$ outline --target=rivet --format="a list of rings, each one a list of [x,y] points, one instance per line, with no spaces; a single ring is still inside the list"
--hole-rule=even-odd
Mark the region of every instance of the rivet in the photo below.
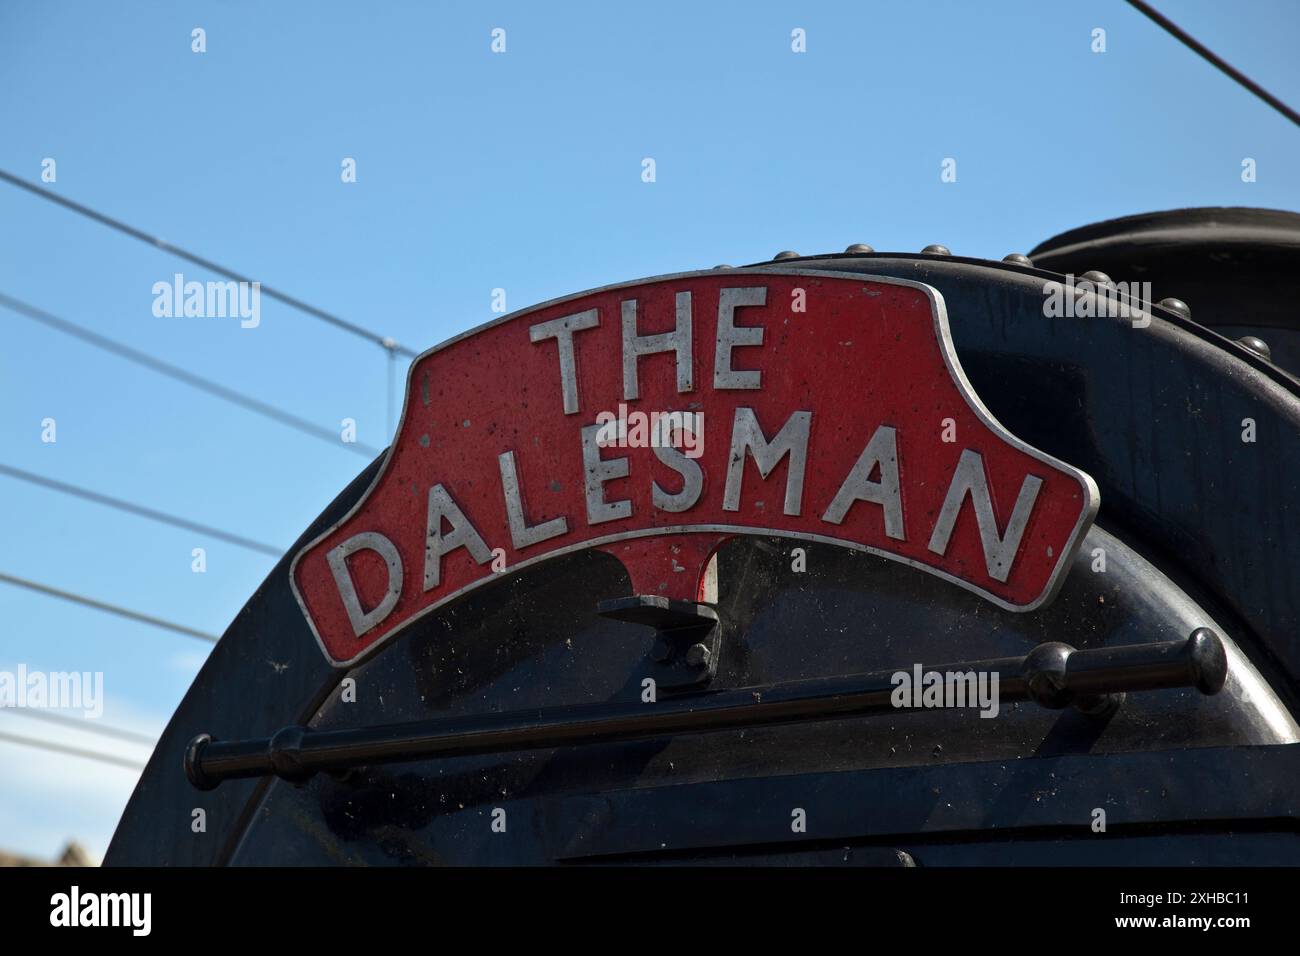
[[[928,254],[946,256],[952,255],[950,251],[946,246],[939,244],[929,244],[920,251],[924,254]]]
[[[730,269],[735,267],[728,264],[719,264],[714,267],[714,270]]]
[[[779,260],[791,259],[800,257],[800,254],[794,251],[786,250],[777,253],[773,258],[774,261]]]
[[[1163,308],[1180,316],[1185,319],[1191,320],[1190,307],[1184,302],[1176,298],[1169,297],[1160,300],[1159,305]]]
[[[1080,275],[1080,279],[1087,281],[1099,286],[1110,287],[1114,285],[1113,281],[1106,273],[1096,270],[1091,270]]]
[[[848,246],[845,250],[845,254],[869,254],[875,251],[872,246],[862,243],[855,243]]]
[[[1013,253],[1003,257],[1002,262],[1028,267],[1032,267],[1034,263],[1026,256],[1019,253]]]
[[[1267,343],[1261,339],[1255,336],[1243,336],[1236,341],[1243,346],[1266,360],[1271,362],[1271,350]]]

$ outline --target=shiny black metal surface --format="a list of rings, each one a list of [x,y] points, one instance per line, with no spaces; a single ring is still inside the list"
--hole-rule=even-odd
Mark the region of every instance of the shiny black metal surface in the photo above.
[[[651,706],[588,705],[332,731],[288,727],[269,738],[217,743],[204,733],[195,738],[186,752],[185,773],[197,790],[212,790],[224,780],[272,774],[298,784],[318,772],[348,770],[372,764],[632,740],[894,712],[898,710],[896,669],[867,674],[806,680],[681,697]],[[1025,657],[932,665],[916,664],[921,670],[947,674],[997,675],[999,703],[1030,701],[1055,710],[1074,704],[1090,716],[1110,715],[1125,692],[1190,686],[1209,696],[1224,688],[1228,661],[1220,638],[1202,627],[1185,640],[1081,651],[1059,642],[1040,644]]]
[[[1151,282],[1154,302],[1172,296],[1188,304],[1192,320],[1233,340],[1251,336],[1268,344],[1272,360],[1293,375],[1300,375],[1300,313],[1295,309],[1291,289],[1295,275],[1300,274],[1300,214],[1278,210],[1219,207],[1156,212],[1124,217],[1074,229],[1044,241],[1031,252],[1036,267],[1079,275],[1096,268],[1118,280]]]

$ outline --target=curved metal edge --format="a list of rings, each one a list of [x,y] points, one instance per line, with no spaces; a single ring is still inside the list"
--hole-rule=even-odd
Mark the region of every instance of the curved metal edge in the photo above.
[[[1084,508],[1074,529],[1060,555],[1044,590],[1036,600],[1027,605],[1012,608],[995,598],[994,602],[1013,611],[1028,612],[1050,603],[1063,585],[1067,569],[1067,561],[1072,559],[1081,541],[1094,521],[1100,506],[1100,490],[1090,475],[1020,440],[1000,423],[979,397],[960,364],[950,333],[944,300],[938,290],[922,283],[922,288],[930,291],[936,332],[948,370],[969,406],[987,427],[1028,455],[1075,478],[1084,490]]]

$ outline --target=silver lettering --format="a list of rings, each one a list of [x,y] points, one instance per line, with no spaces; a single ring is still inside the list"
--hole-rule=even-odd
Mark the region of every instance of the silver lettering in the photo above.
[[[518,550],[566,533],[568,529],[567,522],[563,515],[534,526],[529,526],[524,511],[513,450],[499,454],[499,464],[512,542],[515,549]]]
[[[482,565],[491,560],[491,553],[482,537],[442,485],[438,483],[429,490],[427,512],[424,590],[428,591],[439,586],[441,558],[458,547],[465,547],[477,564]],[[450,534],[442,534],[442,524],[445,519],[451,526]]]
[[[562,391],[565,414],[573,414],[579,411],[574,333],[599,326],[599,310],[591,309],[531,326],[529,330],[530,341],[536,343],[552,338],[556,339],[560,366]]]
[[[639,356],[671,351],[676,353],[676,375],[678,392],[690,392],[693,387],[692,326],[692,300],[690,292],[676,293],[676,325],[674,331],[643,336],[637,334],[637,299],[625,300],[621,304],[624,400],[639,399],[637,364]]]
[[[723,509],[729,511],[739,510],[746,452],[751,453],[762,478],[766,479],[778,462],[788,454],[790,458],[783,512],[791,517],[800,515],[811,415],[810,411],[797,411],[792,414],[771,442],[767,441],[752,409],[741,407],[736,409],[724,492]]]
[[[720,389],[761,389],[761,372],[754,370],[734,370],[731,366],[731,352],[734,347],[763,345],[765,330],[761,327],[736,327],[734,323],[735,309],[741,306],[765,306],[767,289],[763,287],[742,288],[725,288],[720,291],[718,314],[714,370],[714,387]]]
[[[676,447],[666,443],[654,446],[653,453],[661,462],[678,472],[682,478],[682,490],[674,495],[664,491],[656,481],[652,481],[652,498],[654,507],[662,511],[673,513],[684,512],[694,506],[699,499],[702,489],[703,475],[701,467],[698,462]]]
[[[328,552],[327,561],[356,636],[360,636],[379,624],[387,617],[399,599],[403,582],[403,571],[400,555],[391,540],[377,532],[364,532],[351,537]],[[368,612],[363,611],[347,562],[347,557],[360,550],[373,550],[385,560],[388,576],[385,595],[375,607]]]
[[[968,494],[972,499],[988,574],[992,579],[1003,582],[1007,580],[1021,540],[1042,483],[1038,477],[1029,474],[1024,478],[1005,533],[999,536],[982,456],[967,448],[962,454],[928,545],[929,550],[942,556],[946,551],[962,506]]]
[[[603,427],[600,423],[584,426],[581,432],[582,450],[584,466],[584,484],[588,521],[591,525],[628,517],[632,514],[631,500],[605,501],[603,488],[604,482],[627,477],[629,469],[628,458],[602,459],[596,437]]]
[[[882,424],[875,432],[845,479],[823,517],[824,521],[840,525],[851,505],[860,500],[881,505],[884,511],[884,524],[887,537],[905,541],[903,511],[900,487],[896,429]],[[871,482],[869,477],[878,465],[880,469],[880,482]]]

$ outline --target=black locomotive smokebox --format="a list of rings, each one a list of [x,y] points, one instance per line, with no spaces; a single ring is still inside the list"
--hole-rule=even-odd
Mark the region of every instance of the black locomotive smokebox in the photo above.
[[[1294,280],[1300,273],[1300,214],[1281,210],[1240,207],[1207,207],[1145,213],[1103,221],[1064,232],[1040,243],[1030,254],[1035,267],[1078,276],[1093,270],[1104,272],[1117,282],[1151,282],[1155,302],[1172,297],[1189,305],[1192,320],[1235,340],[1250,336],[1264,341],[1271,351],[1273,361],[1294,374],[1300,374],[1300,311],[1295,307]]]

